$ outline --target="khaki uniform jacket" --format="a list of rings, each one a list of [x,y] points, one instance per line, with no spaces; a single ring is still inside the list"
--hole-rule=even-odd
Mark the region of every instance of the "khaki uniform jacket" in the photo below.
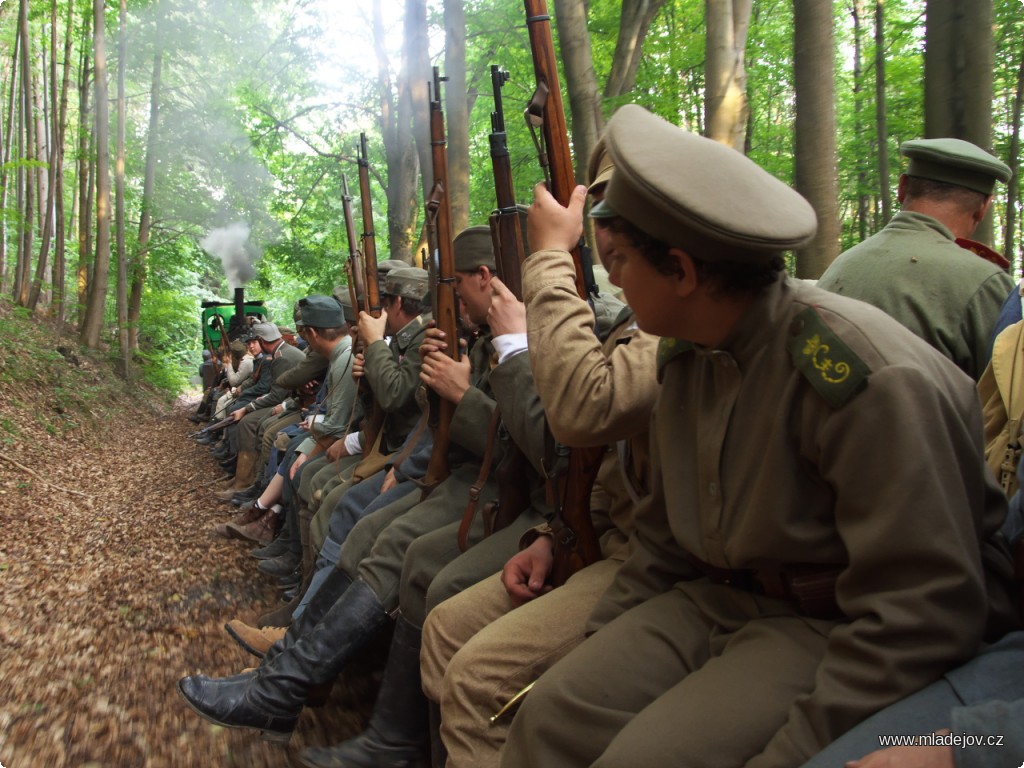
[[[590,508],[606,557],[622,547],[632,531],[632,511],[633,503],[648,492],[649,468],[648,425],[659,388],[656,376],[657,337],[638,331],[630,311],[622,312],[603,345],[594,334],[594,313],[576,291],[574,266],[570,254],[563,251],[542,251],[531,256],[523,264],[523,290],[527,308],[529,350],[537,389],[544,401],[552,434],[561,443],[572,446],[612,445],[599,472]]]
[[[988,361],[992,334],[1002,303],[1015,285],[1008,274],[996,265],[957,245],[950,230],[934,218],[919,213],[903,211],[899,213],[878,233],[840,255],[821,277],[818,287],[867,302],[881,309],[943,353],[975,381],[980,377]]]
[[[1005,499],[983,462],[980,406],[971,381],[938,353],[875,308],[782,277],[756,300],[719,349],[702,349],[685,342],[665,342],[659,356],[662,390],[652,425],[653,475],[651,496],[638,507],[631,553],[590,619],[591,632],[643,600],[703,577],[687,560],[687,552],[718,568],[737,569],[809,564],[840,568],[835,595],[846,620],[821,623],[830,636],[813,691],[791,703],[787,722],[752,765],[794,765],[806,758],[793,745],[825,745],[868,715],[922,687],[976,652],[983,637],[994,640],[1015,623],[1008,594],[1011,561],[995,534],[1005,515]],[[748,592],[751,601],[789,605]]]
[[[420,385],[419,375],[422,364],[419,348],[425,335],[426,325],[431,319],[430,313],[424,313],[411,321],[394,335],[390,344],[380,340],[368,345],[364,352],[365,375],[377,403],[386,414],[382,428],[381,453],[390,454],[399,448],[420,417],[421,409],[416,400],[416,393]],[[364,453],[368,452],[371,446],[363,445]]]

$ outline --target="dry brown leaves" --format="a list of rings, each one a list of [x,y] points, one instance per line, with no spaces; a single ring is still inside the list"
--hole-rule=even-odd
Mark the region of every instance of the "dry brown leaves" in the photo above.
[[[5,439],[0,451],[39,474],[37,478],[0,458],[0,763],[9,768],[32,766],[298,766],[297,754],[304,746],[333,744],[356,733],[364,724],[376,679],[368,668],[350,670],[323,710],[306,710],[288,748],[263,743],[253,731],[218,728],[195,715],[181,701],[174,687],[180,676],[198,672],[215,676],[232,674],[256,663],[224,633],[223,624],[234,617],[249,620],[277,605],[277,592],[257,571],[247,545],[210,537],[211,526],[228,518],[235,509],[214,499],[208,484],[220,472],[205,450],[184,437],[196,428],[186,420],[191,404],[181,403],[163,413],[126,407],[116,415],[57,439],[38,429],[0,384],[0,418],[22,427],[26,438]],[[46,393],[21,393],[20,401],[39,403]],[[89,497],[72,495],[60,488],[80,491]]]

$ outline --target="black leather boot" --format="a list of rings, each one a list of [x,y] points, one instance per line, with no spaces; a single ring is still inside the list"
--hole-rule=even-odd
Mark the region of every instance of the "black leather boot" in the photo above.
[[[201,675],[188,676],[178,681],[177,688],[179,693],[191,709],[204,718],[220,725],[231,727],[247,727],[260,730],[262,737],[268,741],[287,742],[297,722],[301,706],[296,711],[279,714],[258,709],[249,699],[249,693],[258,675],[259,669],[224,678],[211,678]]]
[[[333,681],[351,656],[365,645],[389,620],[388,614],[371,589],[362,581],[353,584],[315,626],[271,658],[267,656],[256,672],[215,680],[200,675],[183,678],[178,684],[179,691],[191,708],[206,719],[228,727],[246,727],[260,730],[264,739],[287,743],[310,694]]]
[[[429,764],[429,743],[427,701],[422,692],[419,659],[422,630],[401,618],[396,625],[385,671],[369,727],[359,735],[334,747],[306,749],[301,756],[302,764],[311,768],[427,768]]]
[[[288,613],[291,618],[288,631],[283,639],[272,646],[266,653],[265,658],[271,659],[284,648],[293,643],[306,632],[311,631],[341,598],[352,584],[352,580],[342,569],[335,568],[297,618]],[[292,609],[298,605],[298,599]],[[261,622],[260,626],[267,626]]]

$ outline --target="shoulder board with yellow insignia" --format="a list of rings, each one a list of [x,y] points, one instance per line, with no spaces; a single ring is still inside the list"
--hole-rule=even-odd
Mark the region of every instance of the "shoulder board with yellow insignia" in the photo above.
[[[790,326],[789,350],[795,366],[831,407],[838,408],[843,406],[867,385],[870,369],[853,351],[849,346],[830,329],[814,308],[809,307],[796,316]]]
[[[664,367],[673,359],[677,356],[694,348],[692,342],[666,337],[662,337],[659,341],[656,359],[658,381],[661,382]]]

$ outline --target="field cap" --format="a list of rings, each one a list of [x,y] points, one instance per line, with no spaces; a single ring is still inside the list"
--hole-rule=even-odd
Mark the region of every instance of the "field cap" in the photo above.
[[[476,270],[481,266],[487,266],[493,273],[496,268],[496,264],[490,227],[481,225],[468,228],[462,231],[454,238],[453,245],[455,253],[455,271],[470,273]]]
[[[592,193],[598,188],[606,184],[610,179],[614,170],[614,166],[611,159],[604,136],[602,136],[591,153],[588,163],[588,191]]]
[[[625,105],[609,120],[605,137],[615,171],[608,183],[604,200],[590,211],[593,219],[620,216],[658,240],[687,251],[692,257],[707,261],[766,262],[773,254],[802,245],[812,238],[818,226],[813,208],[800,194],[770,174],[744,155],[724,145],[675,126],[636,105]]]
[[[350,294],[347,286],[336,286],[332,292],[333,298],[339,303],[342,308],[344,317],[346,322],[353,324],[357,322],[358,318],[357,312],[352,306]]]
[[[418,300],[423,300],[428,290],[428,274],[426,270],[406,265],[402,267],[391,269],[386,276],[383,292],[388,295]]]
[[[281,334],[277,326],[271,323],[264,322],[255,324],[252,328],[252,335],[265,341],[272,342],[281,339]]]
[[[900,146],[901,153],[909,159],[907,175],[960,186],[987,195],[991,195],[996,181],[1008,182],[1013,175],[1010,167],[997,158],[970,142],[953,138],[908,140]]]
[[[239,354],[243,354],[247,351],[244,342],[244,336],[243,339],[237,339],[229,343],[229,347],[232,352]]]
[[[308,327],[323,328],[336,328],[345,325],[345,320],[342,307],[334,297],[319,295],[311,295],[299,300],[299,303],[303,325]]]

